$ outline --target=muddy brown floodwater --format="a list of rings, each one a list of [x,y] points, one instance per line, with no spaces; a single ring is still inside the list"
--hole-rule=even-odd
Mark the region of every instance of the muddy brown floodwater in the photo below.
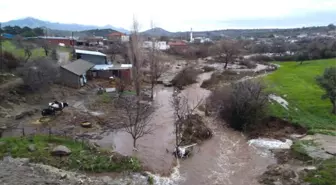
[[[171,170],[174,166],[175,161],[172,155],[166,152],[166,149],[171,150],[174,146],[174,136],[173,129],[174,131],[173,123],[174,119],[173,115],[173,111],[171,107],[169,102],[171,96],[173,92],[173,88],[166,88],[162,86],[157,86],[155,90],[155,103],[157,108],[152,119],[150,124],[153,126],[154,130],[151,135],[147,135],[142,138],[138,139],[137,144],[137,148],[140,150],[136,154],[141,160],[147,170],[163,175],[170,175]],[[131,147],[133,142],[131,137],[128,133],[122,132],[114,132],[105,137],[97,143],[104,147],[112,147],[118,152],[125,155],[133,155],[133,148]]]
[[[240,133],[224,127],[217,123],[215,119],[211,118],[206,118],[208,125],[214,132],[214,137],[198,146],[194,155],[190,158],[180,161],[179,170],[179,175],[170,178],[176,178],[180,177],[180,180],[174,179],[161,184],[202,185],[253,185],[258,184],[256,178],[265,170],[267,166],[275,162],[271,156],[258,154],[257,150],[247,144],[247,139]],[[153,173],[167,176],[172,170],[176,162],[172,155],[165,150],[167,149],[171,151],[174,147],[173,121],[174,121],[173,111],[169,103],[170,98],[174,89],[161,86],[157,86],[155,90],[155,102],[158,107],[151,122],[155,130],[152,135],[148,135],[142,138],[137,142],[139,151],[136,154],[144,164],[145,168]],[[108,135],[98,142],[101,146],[112,147],[118,152],[125,155],[130,155],[134,154],[132,150],[132,139],[127,133],[121,132],[116,132]],[[186,88],[181,93],[189,98],[189,104],[195,104],[200,100],[204,100],[210,93],[210,91],[200,88],[202,81],[210,78],[212,72],[199,74],[199,83],[194,84]]]

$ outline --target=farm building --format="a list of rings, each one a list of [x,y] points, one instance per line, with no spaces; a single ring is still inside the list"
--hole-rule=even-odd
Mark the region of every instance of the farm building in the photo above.
[[[107,64],[107,59],[106,55],[102,53],[97,51],[94,51],[84,50],[77,49],[75,50],[77,59],[82,59],[90,62],[96,65],[101,64]]]
[[[36,37],[28,37],[24,39],[31,40],[45,40],[49,43],[53,45],[61,45],[59,44],[66,46],[74,46],[75,44],[75,40],[70,38],[64,37],[51,37],[40,36]]]
[[[92,77],[97,78],[109,78],[112,76],[127,80],[131,79],[132,75],[131,71],[132,67],[132,64],[106,64],[104,65],[96,65],[90,70]]]
[[[62,83],[65,85],[76,88],[79,88],[83,86],[87,83],[87,79],[86,77],[87,73],[90,69],[94,67],[94,64],[84,60],[80,59],[79,59],[63,66],[61,66],[61,71],[60,69]]]

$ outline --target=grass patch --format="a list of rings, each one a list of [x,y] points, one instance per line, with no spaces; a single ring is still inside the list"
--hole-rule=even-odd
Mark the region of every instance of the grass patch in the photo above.
[[[310,161],[313,159],[310,156],[309,157],[305,148],[309,146],[318,147],[318,144],[312,140],[298,140],[300,141],[296,141],[291,147],[292,153],[293,153],[295,158],[304,161]]]
[[[37,135],[30,138],[26,137],[22,138],[16,137],[1,138],[0,141],[5,143],[0,149],[0,157],[2,158],[6,153],[10,153],[13,157],[24,158],[29,158],[33,162],[46,164],[67,170],[78,169],[82,171],[97,172],[112,172],[133,171],[137,171],[141,170],[141,166],[138,160],[132,157],[125,157],[115,153],[105,150],[94,149],[87,144],[73,140],[69,138],[52,136],[51,137],[43,135]],[[52,156],[50,153],[52,151],[53,147],[58,145],[63,145],[69,148],[72,152],[70,156],[61,158]],[[27,148],[29,144],[35,144],[36,150],[30,153]],[[54,145],[51,147],[48,145],[50,144]]]
[[[317,167],[319,168],[315,171],[310,172],[305,179],[305,181],[310,183],[312,185],[336,185],[336,157],[334,157],[332,158],[324,161]]]
[[[147,180],[149,185],[153,185],[154,184],[154,180],[153,176],[150,175],[150,177],[149,175]]]
[[[20,58],[24,58],[25,56],[25,54],[24,49],[20,48],[17,48],[12,42],[7,40],[2,43],[3,45],[3,51],[6,51],[14,54],[15,57]],[[31,59],[37,59],[35,58],[45,57],[45,53],[43,49],[44,48],[39,47],[32,50],[32,54]]]
[[[325,60],[307,61],[301,65],[295,62],[285,62],[279,63],[281,66],[278,70],[264,78],[266,83],[268,86],[268,91],[283,97],[289,104],[289,110],[285,109],[277,103],[271,104],[269,113],[273,116],[279,117],[308,128],[312,132],[318,132],[322,129],[332,130],[336,130],[336,116],[331,113],[332,106],[329,100],[322,100],[321,97],[324,91],[316,84],[315,77],[322,74],[325,68],[336,65],[336,59],[327,59]]]

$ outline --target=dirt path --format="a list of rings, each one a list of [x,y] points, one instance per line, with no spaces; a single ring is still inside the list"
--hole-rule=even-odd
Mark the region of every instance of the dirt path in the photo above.
[[[14,79],[6,83],[0,85],[0,90],[5,90],[12,89],[10,88],[16,87],[23,84],[23,80],[21,78],[18,78]]]

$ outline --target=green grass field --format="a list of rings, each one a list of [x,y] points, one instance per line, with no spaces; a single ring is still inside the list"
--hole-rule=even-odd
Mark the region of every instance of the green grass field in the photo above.
[[[2,43],[3,45],[3,51],[5,51],[15,54],[13,55],[19,58],[24,58],[25,56],[24,49],[18,48],[10,41],[7,40]],[[41,48],[36,48],[32,50],[32,54],[31,59],[39,58],[40,57],[44,57],[45,55],[43,48],[39,47]]]
[[[270,114],[279,117],[288,119],[307,128],[312,132],[315,132],[331,134],[335,134],[336,126],[336,116],[331,113],[332,105],[329,100],[322,100],[321,97],[324,92],[317,84],[315,78],[318,75],[322,75],[325,68],[332,66],[336,66],[336,59],[328,59],[324,60],[305,61],[302,65],[296,62],[285,62],[279,63],[281,66],[278,70],[264,78],[266,83],[268,86],[268,91],[272,92],[288,101],[289,105],[289,110],[285,109],[276,102],[270,105]]]

